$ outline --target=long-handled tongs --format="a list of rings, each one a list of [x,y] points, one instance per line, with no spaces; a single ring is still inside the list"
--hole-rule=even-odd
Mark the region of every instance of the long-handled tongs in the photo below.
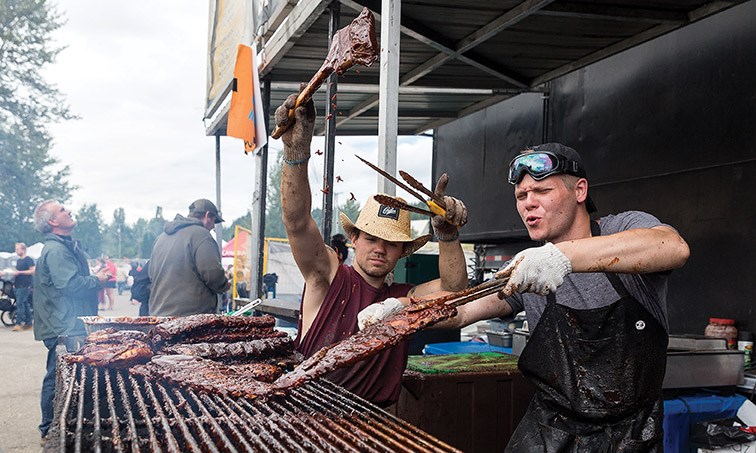
[[[446,304],[456,307],[481,298],[488,295],[497,293],[505,287],[509,280],[509,275],[487,281],[479,285],[456,292],[434,299],[424,300],[420,303],[410,305],[407,310],[411,312],[418,311],[440,304]]]
[[[424,185],[407,173],[400,170],[399,173],[407,182],[406,184],[379,167],[356,155],[355,156],[360,160],[390,181],[427,205],[431,210],[420,212],[427,215],[438,215],[445,216],[446,212],[446,206],[443,198],[437,195],[432,191],[423,186]],[[424,197],[416,191],[421,192],[430,198]],[[407,205],[403,206],[408,210],[412,210]],[[377,201],[381,202],[377,197]],[[395,203],[402,203],[397,201]]]

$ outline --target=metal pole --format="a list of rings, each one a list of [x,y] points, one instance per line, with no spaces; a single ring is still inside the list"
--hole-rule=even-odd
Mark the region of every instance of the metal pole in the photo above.
[[[333,224],[332,224],[334,181],[334,163],[337,105],[337,74],[333,73],[328,77],[326,95],[327,99],[326,106],[326,118],[324,162],[324,173],[323,192],[322,231],[323,237],[326,243],[330,243]],[[340,3],[336,2],[331,4],[330,9],[329,38],[329,48],[334,35],[339,28],[340,10]]]
[[[542,96],[543,109],[542,110],[542,138],[541,143],[547,143],[549,140],[549,131],[550,109],[550,89],[551,83],[547,81],[545,91]]]
[[[221,184],[220,149],[220,131],[216,131],[215,137],[216,165],[216,206],[219,212],[222,216],[221,203]],[[215,235],[219,252],[222,256],[222,248],[223,232],[221,223],[216,223],[214,226]],[[216,297],[216,313],[222,313],[223,303],[223,295],[219,293]]]
[[[267,198],[267,178],[268,156],[268,143],[259,152],[258,180],[259,186],[258,194],[259,196],[258,200],[259,204],[257,213],[252,212],[253,222],[256,214],[258,227],[256,231],[253,227],[253,232],[257,231],[258,235],[255,248],[257,253],[257,267],[256,271],[252,273],[251,292],[257,297],[262,296],[262,276],[264,265],[265,229],[265,221]],[[262,100],[266,133],[270,130],[270,123],[271,79],[267,75],[262,82]]]
[[[381,43],[380,66],[379,122],[378,127],[379,140],[377,164],[389,173],[395,176],[397,169],[397,162],[398,108],[399,67],[400,47],[401,0],[382,0],[381,19]],[[393,195],[397,192],[394,184],[382,177],[378,177],[377,191]]]
[[[220,146],[220,131],[216,131],[215,137],[216,165],[216,206],[219,212],[222,216],[221,199],[221,169]],[[217,223],[214,228],[217,243],[219,251],[222,251],[223,230],[221,223]]]

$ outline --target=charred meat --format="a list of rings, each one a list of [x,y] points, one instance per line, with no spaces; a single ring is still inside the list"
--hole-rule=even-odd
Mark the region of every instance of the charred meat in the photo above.
[[[293,345],[289,336],[284,333],[280,336],[258,339],[249,341],[208,343],[181,344],[165,346],[161,350],[161,354],[187,355],[216,360],[227,360],[244,359],[257,361],[287,354],[293,352]]]
[[[239,341],[244,338],[249,339],[259,338],[274,333],[275,318],[269,315],[257,317],[240,317],[206,314],[200,314],[180,318],[160,324],[150,331],[150,340],[154,347],[159,348],[164,344],[189,343],[228,341]]]
[[[134,330],[117,330],[113,328],[107,328],[101,330],[95,331],[89,334],[86,339],[86,343],[104,344],[109,343],[118,344],[130,339],[146,342],[147,334],[143,332]]]
[[[382,322],[371,325],[349,337],[337,343],[325,347],[303,362],[291,372],[274,381],[273,386],[276,391],[281,391],[298,386],[306,382],[338,369],[346,367],[372,356],[388,348],[396,345],[418,331],[439,322],[453,317],[457,312],[456,308],[445,304],[438,304],[419,311],[410,311],[406,309],[394,315],[387,318]]]
[[[129,371],[133,374],[147,378],[164,380],[170,384],[192,389],[204,393],[227,395],[235,397],[255,398],[269,394],[271,390],[270,384],[266,383],[275,380],[281,373],[281,369],[273,365],[259,364],[236,365],[232,366],[197,357],[173,355],[169,356],[156,356],[149,363],[133,367]]]
[[[149,345],[142,341],[131,339],[127,339],[120,343],[88,343],[81,349],[73,354],[68,354],[64,356],[65,360],[74,363],[82,363],[93,366],[100,367],[126,368],[147,362],[152,358],[153,353]]]

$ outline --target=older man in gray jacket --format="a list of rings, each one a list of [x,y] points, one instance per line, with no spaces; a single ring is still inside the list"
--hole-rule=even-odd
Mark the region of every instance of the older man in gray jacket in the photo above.
[[[207,199],[198,199],[190,205],[188,218],[177,214],[174,220],[166,223],[163,233],[156,239],[150,259],[149,274],[152,284],[149,302],[150,314],[156,316],[184,316],[203,313],[215,313],[217,305],[217,295],[225,291],[229,285],[221,263],[221,257],[217,244],[209,232],[215,224],[223,221],[215,205]]]

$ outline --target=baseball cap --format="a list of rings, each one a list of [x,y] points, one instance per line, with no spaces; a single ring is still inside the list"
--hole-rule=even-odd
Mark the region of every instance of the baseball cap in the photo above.
[[[559,143],[545,143],[531,148],[521,153],[510,162],[509,182],[514,184],[521,178],[523,173],[527,172],[537,180],[556,174],[565,173],[580,177],[587,178],[587,174],[580,154],[574,149]],[[585,203],[586,209],[590,214],[598,210],[589,194]],[[538,153],[542,153],[544,160],[532,159]]]
[[[204,215],[205,212],[208,212],[215,217],[215,222],[216,224],[224,221],[219,213],[217,208],[214,203],[207,199],[199,199],[190,204],[189,209],[190,214],[199,214]]]

